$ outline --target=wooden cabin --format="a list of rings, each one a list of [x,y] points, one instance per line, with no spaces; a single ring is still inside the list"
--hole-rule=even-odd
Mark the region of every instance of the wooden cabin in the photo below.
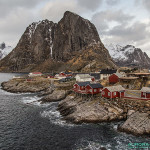
[[[118,97],[119,98],[124,97],[125,89],[120,85],[116,85],[118,86],[112,86],[103,88],[102,91],[102,97],[111,98],[117,98]]]
[[[115,73],[109,76],[109,82],[110,84],[114,84],[118,82],[119,82],[119,78],[123,77],[123,75],[117,72],[118,73]]]
[[[85,93],[86,92],[85,88],[87,84],[90,84],[90,82],[78,82],[73,85],[73,90],[78,93]]]
[[[59,75],[61,77],[70,77],[68,76],[72,77],[72,72],[60,72]]]
[[[92,76],[91,76],[88,74],[77,74],[75,77],[76,81],[79,82],[85,82],[90,81],[88,82],[92,81]]]
[[[41,76],[42,76],[42,73],[40,72],[31,72],[31,74],[30,72],[28,76],[30,77]]]
[[[100,80],[108,79],[110,75],[111,75],[117,72],[117,70],[109,69],[104,69],[100,71]]]
[[[141,98],[143,98],[150,99],[150,88],[148,87],[143,87],[141,90]]]
[[[89,94],[93,94],[91,95],[96,94],[101,93],[101,92],[103,88],[103,87],[100,83],[96,83],[92,84],[90,83],[86,85],[85,90],[86,88],[86,93]]]

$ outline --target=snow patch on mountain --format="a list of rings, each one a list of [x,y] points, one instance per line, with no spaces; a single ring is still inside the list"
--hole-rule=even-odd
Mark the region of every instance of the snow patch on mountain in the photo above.
[[[123,46],[111,44],[107,45],[105,45],[106,49],[108,49],[108,50],[110,54],[110,55],[114,61],[115,61],[118,66],[136,66],[144,68],[149,68],[150,63],[150,59],[146,53],[144,52],[139,48],[135,48],[134,46],[130,45]]]
[[[128,45],[124,47],[123,46],[110,44],[111,45],[105,45],[106,49],[108,49],[109,52],[112,58],[116,61],[126,61],[128,59],[128,55],[132,54],[134,52],[135,48],[134,46],[130,45]]]
[[[5,45],[5,43],[1,43],[3,44],[0,44],[0,59],[2,59],[6,56],[11,52],[13,48],[10,46]],[[3,45],[5,46],[2,46]]]

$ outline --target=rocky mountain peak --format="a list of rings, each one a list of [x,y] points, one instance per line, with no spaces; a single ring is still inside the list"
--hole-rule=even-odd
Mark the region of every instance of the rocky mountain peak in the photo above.
[[[141,48],[136,48],[136,47],[132,45],[120,46],[120,47],[111,44],[109,45],[105,45],[106,47],[109,51],[111,56],[118,66],[127,66],[146,68],[150,68],[149,66],[150,64],[150,59],[147,54],[140,49]]]
[[[40,69],[44,69],[43,65],[44,66],[48,66],[46,68],[58,70],[60,68],[59,70],[65,69],[72,66],[80,66],[76,63],[81,63],[81,66],[77,68],[80,70],[90,63],[96,59],[98,62],[95,67],[110,67],[115,66],[111,59],[111,58],[108,52],[105,48],[99,37],[98,33],[94,25],[88,20],[83,18],[76,14],[66,10],[63,17],[57,24],[50,21],[46,19],[38,22],[34,22],[29,25],[26,29],[20,40],[16,47],[10,55],[2,61],[1,60],[0,65],[7,70],[16,71],[29,71],[33,70],[35,71]],[[84,54],[82,53],[83,51],[86,53],[86,57],[83,57]],[[78,58],[83,59],[82,64]],[[74,69],[76,67],[72,67],[72,71]],[[92,56],[90,56],[89,51],[90,51]],[[50,71],[45,69],[44,71]],[[56,64],[58,65],[56,69]],[[55,63],[55,68],[54,66]]]

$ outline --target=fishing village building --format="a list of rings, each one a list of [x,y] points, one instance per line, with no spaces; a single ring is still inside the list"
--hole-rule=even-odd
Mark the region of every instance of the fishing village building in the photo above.
[[[116,86],[104,87],[102,90],[102,97],[109,98],[118,98],[116,97],[120,98],[124,97],[125,89],[120,85],[118,85]]]
[[[89,81],[89,82],[95,79],[92,79],[95,77],[93,77],[88,74],[77,74],[75,77],[76,81],[79,82],[84,82]]]
[[[109,78],[109,76],[117,72],[117,70],[107,69],[102,69],[100,72],[100,80],[107,79]]]
[[[143,87],[141,90],[141,98],[150,99],[150,88],[148,87]]]
[[[92,95],[96,94],[101,93],[101,92],[103,88],[103,87],[100,83],[96,83],[84,82],[78,82],[74,84],[73,89],[74,92],[82,94],[90,94]]]
[[[31,74],[30,72],[28,76],[30,77],[41,76],[42,76],[42,73],[40,72],[31,72]]]
[[[109,82],[110,84],[114,84],[118,82],[119,82],[119,79],[124,76],[122,74],[117,72],[118,73],[115,73],[109,76]]]

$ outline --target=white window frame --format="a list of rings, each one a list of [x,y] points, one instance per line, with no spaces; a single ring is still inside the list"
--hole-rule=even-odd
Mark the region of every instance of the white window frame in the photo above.
[[[114,92],[114,96],[116,96],[116,92]]]
[[[112,93],[108,92],[108,96],[111,96],[111,94]]]
[[[97,89],[94,89],[94,92],[97,92]]]

